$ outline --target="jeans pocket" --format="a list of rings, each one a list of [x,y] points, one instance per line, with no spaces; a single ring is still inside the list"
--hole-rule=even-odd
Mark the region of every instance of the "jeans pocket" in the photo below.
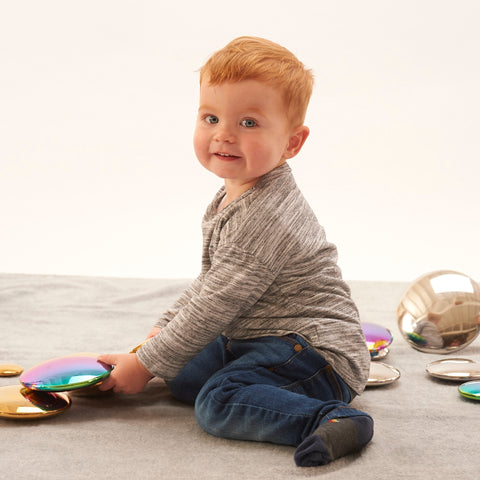
[[[349,398],[344,398],[345,396],[336,375],[330,365],[327,364],[308,378],[298,380],[282,388],[290,391],[301,394],[324,401],[337,400],[348,402]]]
[[[292,333],[293,334],[284,335],[286,336],[276,337],[276,338],[292,346],[293,350],[297,353],[301,351],[305,348],[310,348],[307,342],[300,335]]]

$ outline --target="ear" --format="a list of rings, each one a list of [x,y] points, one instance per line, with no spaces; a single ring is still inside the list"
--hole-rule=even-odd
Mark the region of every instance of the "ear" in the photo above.
[[[297,155],[301,149],[307,138],[310,132],[309,128],[304,125],[301,126],[294,129],[290,136],[287,146],[284,153],[284,158],[288,159],[293,157]]]

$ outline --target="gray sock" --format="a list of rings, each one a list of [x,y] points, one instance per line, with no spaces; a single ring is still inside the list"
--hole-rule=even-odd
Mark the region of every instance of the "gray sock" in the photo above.
[[[350,417],[334,419],[322,424],[296,448],[294,457],[295,461],[298,466],[314,466],[327,464],[336,459],[351,453],[361,450],[371,439],[373,435],[373,419],[367,415],[359,415]]]

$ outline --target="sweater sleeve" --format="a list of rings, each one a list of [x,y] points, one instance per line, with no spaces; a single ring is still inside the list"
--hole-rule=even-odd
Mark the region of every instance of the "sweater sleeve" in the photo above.
[[[228,325],[234,322],[260,298],[273,282],[275,278],[274,274],[253,255],[234,246],[225,245],[218,248],[212,260],[211,267],[205,275],[198,291],[191,290],[188,299],[163,329],[137,352],[140,361],[151,373],[166,380],[172,380],[183,367],[205,347],[222,333]]]
[[[169,322],[173,319],[184,306],[187,305],[191,298],[199,293],[200,287],[201,282],[200,277],[197,277],[180,296],[171,307],[162,314],[154,325],[157,327],[163,328],[167,326]]]

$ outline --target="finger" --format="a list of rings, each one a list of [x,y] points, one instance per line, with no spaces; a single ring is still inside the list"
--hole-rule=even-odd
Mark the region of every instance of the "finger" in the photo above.
[[[105,379],[98,387],[99,390],[102,391],[106,391],[112,389],[115,385],[115,381],[114,379],[111,375]]]
[[[104,355],[101,355],[97,357],[97,360],[103,363],[110,365],[116,365],[117,360],[117,356],[113,354],[108,354]]]
[[[115,380],[111,373],[97,388],[101,391],[106,391],[112,389],[115,385]],[[97,357],[97,360],[107,365],[111,365],[111,366],[115,365],[116,361],[115,355],[108,354],[106,355],[101,355]]]

